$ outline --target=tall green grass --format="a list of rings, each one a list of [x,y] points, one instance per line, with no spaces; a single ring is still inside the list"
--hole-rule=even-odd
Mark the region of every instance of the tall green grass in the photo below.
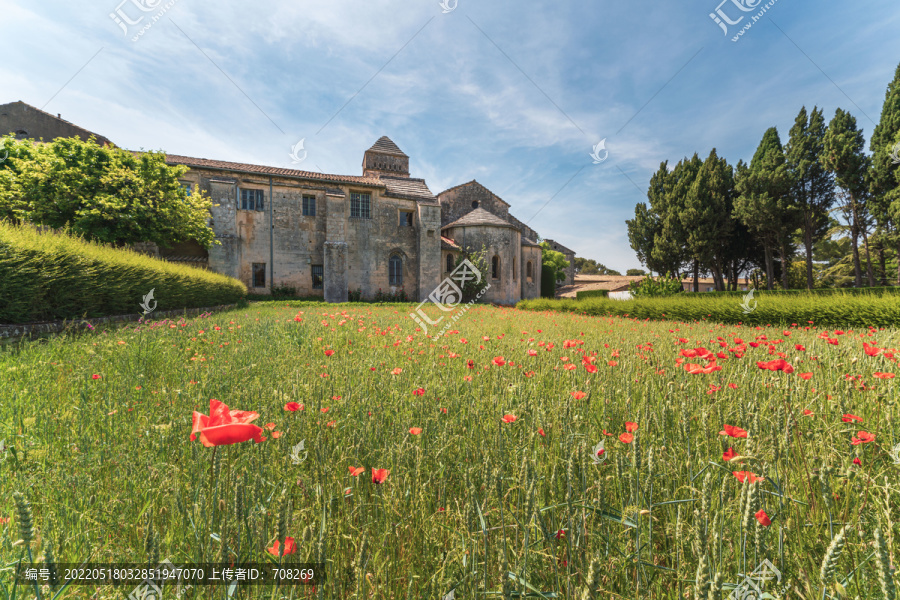
[[[159,311],[222,305],[235,303],[247,294],[246,286],[238,280],[206,270],[171,263],[124,249],[116,249],[62,234],[41,233],[33,227],[0,222],[0,323],[13,323],[140,313],[142,299],[153,289]]]
[[[771,295],[755,298],[746,305],[753,310],[746,313],[741,297],[701,294],[680,294],[672,297],[623,300],[589,298],[582,300],[560,299],[545,299],[525,300],[518,303],[516,308],[532,311],[552,311],[597,316],[614,316],[653,320],[702,321],[717,323],[757,325],[784,325],[813,323],[825,327],[888,327],[900,324],[900,296],[891,294],[874,294],[866,295],[837,293],[829,295]]]

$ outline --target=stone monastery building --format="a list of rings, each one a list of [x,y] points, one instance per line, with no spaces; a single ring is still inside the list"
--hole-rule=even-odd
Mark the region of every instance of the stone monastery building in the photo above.
[[[404,293],[412,300],[424,301],[453,270],[463,249],[487,250],[488,272],[481,275],[492,285],[480,300],[504,305],[540,296],[541,254],[537,233],[508,212],[511,205],[474,180],[433,195],[423,179],[410,177],[408,156],[388,137],[382,137],[363,154],[362,175],[336,175],[167,154],[167,163],[189,167],[181,182],[191,190],[204,190],[213,200],[210,223],[221,245],[211,246],[208,252],[195,243],[181,244],[172,249],[142,248],[170,261],[193,263],[242,280],[253,293],[269,293],[274,285],[294,287],[300,296],[322,296],[328,302],[346,302],[351,291],[369,299],[377,293]],[[27,131],[34,140],[57,118],[20,102],[0,106],[0,133]],[[574,267],[574,253],[555,242],[553,246],[568,252],[567,258]],[[21,112],[32,119],[22,126]],[[84,138],[83,130],[72,133]],[[55,132],[45,139],[61,136]]]

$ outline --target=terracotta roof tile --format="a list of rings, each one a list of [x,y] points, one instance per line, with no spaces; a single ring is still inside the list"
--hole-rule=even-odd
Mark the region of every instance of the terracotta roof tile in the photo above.
[[[386,196],[411,199],[421,201],[427,201],[431,203],[437,203],[437,200],[423,179],[401,177],[397,177],[382,175],[380,179],[386,187]]]
[[[386,136],[382,136],[369,150],[370,151],[384,154],[388,154],[406,157],[408,157],[391,139]]]
[[[454,227],[471,226],[488,226],[505,227],[517,229],[514,225],[491,213],[484,209],[479,207],[471,211],[459,219],[442,227],[442,231]]]
[[[167,154],[166,159],[167,163],[199,168],[203,168],[250,173],[300,179],[308,179],[333,182],[333,183],[360,184],[375,187],[386,187],[378,178],[368,177],[328,174],[290,169],[224,161]]]

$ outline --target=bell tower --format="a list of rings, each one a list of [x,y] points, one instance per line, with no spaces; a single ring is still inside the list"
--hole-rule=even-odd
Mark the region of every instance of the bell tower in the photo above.
[[[388,136],[383,136],[364,154],[363,167],[363,176],[378,177],[382,175],[409,178],[409,158]]]

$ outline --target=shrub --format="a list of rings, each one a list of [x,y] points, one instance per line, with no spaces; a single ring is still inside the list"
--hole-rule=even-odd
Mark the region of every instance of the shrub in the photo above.
[[[236,303],[246,295],[247,287],[236,279],[202,269],[171,263],[128,250],[112,248],[65,234],[42,233],[28,225],[14,225],[0,221],[0,315],[0,322],[15,323],[141,313],[141,304],[148,292],[155,291],[150,304],[160,311],[204,307]]]
[[[609,294],[609,290],[586,290],[584,291],[580,291],[576,293],[576,299],[581,300],[588,298],[599,297],[608,298]]]
[[[655,278],[648,276],[642,280],[629,283],[629,289],[634,297],[660,297],[671,296],[684,291],[681,281],[676,278],[665,277]]]

